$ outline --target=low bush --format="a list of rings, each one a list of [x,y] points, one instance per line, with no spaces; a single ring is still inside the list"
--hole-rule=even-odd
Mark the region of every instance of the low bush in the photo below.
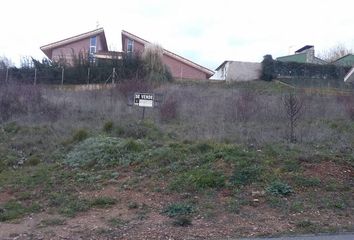
[[[246,166],[236,166],[233,174],[231,178],[231,182],[235,184],[242,185],[246,185],[255,182],[260,179],[261,173],[262,173],[262,169],[260,166],[256,165],[248,165]]]
[[[163,213],[170,217],[182,216],[189,215],[195,212],[195,208],[193,205],[185,203],[175,203],[168,205],[163,211]]]
[[[88,138],[77,145],[67,155],[64,161],[67,164],[72,167],[89,168],[93,168],[98,169],[116,165],[129,164],[140,159],[141,155],[139,155],[141,150],[145,148],[145,144],[141,141],[129,140],[124,140],[119,138],[99,136],[99,137]]]
[[[177,99],[169,98],[162,104],[159,110],[160,114],[160,117],[161,121],[166,122],[168,122],[176,119],[178,115],[177,111],[178,105]]]
[[[274,181],[276,182],[272,182],[266,189],[267,192],[273,195],[280,196],[285,196],[289,195],[294,192],[293,191],[292,187],[286,183],[279,181]]]
[[[86,129],[80,129],[76,130],[73,134],[72,138],[72,142],[80,142],[86,139],[87,137],[88,139],[88,133]]]
[[[109,121],[105,123],[103,127],[103,131],[107,133],[108,133],[112,132],[113,128],[114,125],[112,121]]]
[[[170,183],[170,187],[172,190],[183,191],[191,191],[204,189],[209,188],[222,188],[225,184],[225,177],[222,173],[215,171],[211,169],[203,168],[194,169],[179,175]]]

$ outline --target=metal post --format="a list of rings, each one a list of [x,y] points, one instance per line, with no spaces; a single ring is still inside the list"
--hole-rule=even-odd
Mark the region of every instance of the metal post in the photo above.
[[[7,67],[6,74],[5,82],[8,83],[9,69],[9,67]]]
[[[145,107],[143,107],[142,118],[142,120],[144,120],[145,114]]]
[[[37,79],[37,70],[35,67],[34,71],[35,69],[34,76],[34,85],[36,85]]]
[[[64,81],[64,67],[62,67],[62,72],[61,85],[63,85]]]
[[[87,75],[87,84],[89,84],[90,74],[90,68],[88,68]]]
[[[115,82],[115,74],[116,76],[115,72],[115,68],[113,68],[112,77],[112,84],[116,83]]]

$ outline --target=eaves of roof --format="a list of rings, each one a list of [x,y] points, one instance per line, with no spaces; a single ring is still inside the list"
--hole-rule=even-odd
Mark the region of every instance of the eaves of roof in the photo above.
[[[95,36],[100,35],[102,35],[103,39],[102,44],[103,42],[103,49],[108,50],[105,34],[103,28],[99,28],[92,31],[88,32],[78,35],[68,38],[52,43],[45,45],[39,48],[43,51],[47,51],[51,49],[55,48],[72,43],[86,38]]]

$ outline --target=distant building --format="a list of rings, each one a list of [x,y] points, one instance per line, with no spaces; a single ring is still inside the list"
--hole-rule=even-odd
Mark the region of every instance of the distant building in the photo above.
[[[40,48],[49,59],[56,62],[61,62],[64,64],[72,65],[77,58],[81,56],[85,59],[95,60],[95,54],[99,53],[104,56],[108,53],[108,49],[105,34],[103,28],[100,28],[95,30],[78,35],[69,38],[45,45]]]
[[[352,54],[348,54],[344,56],[340,58],[339,58],[333,62],[332,63],[336,65],[347,66],[354,66],[354,55]]]
[[[96,59],[115,59],[113,58],[121,59],[123,54],[128,54],[132,53],[137,54],[141,54],[146,46],[151,43],[143,39],[126,31],[122,31],[121,35],[122,37],[122,52],[113,52],[108,50],[105,34],[103,28],[100,28],[95,30],[72,37],[46,45],[41,47],[41,49],[50,60],[68,65],[73,65],[78,58],[81,57],[85,60],[95,62]],[[163,63],[168,66],[174,78],[179,79],[209,79],[214,73],[213,71],[165,49],[163,49]]]
[[[214,73],[213,71],[176,54],[165,49],[163,49],[163,59],[164,64],[168,66],[170,71],[171,71],[172,75],[175,79],[207,79],[211,77]],[[146,46],[151,43],[139,37],[128,32],[123,30],[122,33],[122,52],[128,53],[141,54]]]
[[[315,53],[314,46],[310,45],[307,45],[295,51],[295,54],[280,57],[276,58],[277,61],[288,62],[311,63],[314,64],[327,64],[327,62],[319,58],[315,57]]]
[[[210,79],[217,80],[225,80],[226,82],[239,81],[250,81],[260,79],[261,74],[262,70],[262,66],[261,63],[252,62],[230,61],[224,61],[220,66],[216,68],[216,72],[215,75]]]

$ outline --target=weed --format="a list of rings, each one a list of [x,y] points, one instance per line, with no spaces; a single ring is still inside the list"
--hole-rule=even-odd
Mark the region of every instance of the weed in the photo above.
[[[289,209],[291,213],[299,213],[304,211],[304,205],[302,201],[294,201],[296,202],[292,202],[289,208]]]
[[[112,121],[109,121],[105,123],[103,127],[103,131],[107,133],[108,133],[112,132],[114,125]]]
[[[72,137],[72,142],[80,142],[86,139],[87,137],[88,139],[88,133],[86,129],[79,129],[75,131]]]
[[[69,217],[74,217],[77,213],[82,212],[88,211],[90,207],[90,203],[89,201],[85,199],[81,199],[77,197],[73,197],[75,198],[72,198],[68,201],[60,204],[61,206],[59,209],[59,213]]]
[[[168,122],[176,119],[178,115],[177,111],[178,103],[176,99],[170,98],[163,103],[159,110],[160,110],[160,117],[163,122]]]
[[[128,222],[118,217],[113,217],[109,219],[108,222],[109,225],[116,228],[120,227],[128,223]]]
[[[300,176],[296,175],[293,180],[296,185],[300,187],[319,187],[321,184],[321,182],[319,178],[308,177]]]
[[[132,140],[125,140],[117,138],[100,136],[101,137],[90,138],[86,139],[81,143],[74,147],[74,148],[66,157],[65,161],[69,166],[85,168],[89,169],[94,168],[98,169],[116,165],[124,164],[128,164],[139,159],[139,157],[144,155],[139,155],[139,151],[143,148],[143,143]]]
[[[272,182],[266,189],[267,192],[271,194],[281,196],[285,196],[289,195],[294,192],[293,191],[292,187],[286,183],[278,181],[274,181],[276,182]]]
[[[64,225],[66,224],[65,219],[59,218],[51,218],[47,219],[43,219],[39,224],[39,227],[56,226],[60,225]]]
[[[296,224],[295,225],[298,230],[302,232],[310,232],[314,233],[314,232],[318,231],[319,228],[318,227],[315,223],[309,220],[303,220],[296,222]]]
[[[26,162],[26,165],[33,166],[34,166],[38,165],[41,161],[39,157],[40,156],[34,155],[31,156],[31,158],[30,156]]]
[[[181,174],[174,179],[170,184],[170,188],[173,190],[182,191],[195,190],[199,190],[209,188],[222,188],[225,184],[225,177],[222,173],[214,171],[215,170],[204,168],[200,168],[198,169],[194,169],[187,172]]]
[[[97,198],[96,198],[92,200],[91,200],[90,204],[92,207],[105,208],[110,207],[112,205],[116,204],[117,200],[113,198],[109,197],[99,197]]]
[[[173,221],[173,225],[176,226],[186,227],[192,225],[192,220],[187,216],[177,216]]]
[[[262,169],[260,166],[256,165],[251,165],[249,166],[244,166],[236,167],[233,174],[231,178],[231,182],[235,184],[242,185],[246,185],[254,182],[258,180],[260,180],[259,179],[261,175]]]
[[[174,217],[178,216],[189,215],[195,212],[196,211],[194,206],[186,203],[175,203],[168,205],[163,211],[163,213],[170,217]]]
[[[0,206],[0,222],[5,221],[7,221],[23,217],[24,215],[28,213],[39,212],[41,208],[39,204],[38,203],[34,203],[27,207],[23,205],[20,201],[15,201],[13,200],[6,203],[2,206]]]
[[[136,202],[130,202],[128,205],[128,209],[137,209],[139,206],[140,205]]]

